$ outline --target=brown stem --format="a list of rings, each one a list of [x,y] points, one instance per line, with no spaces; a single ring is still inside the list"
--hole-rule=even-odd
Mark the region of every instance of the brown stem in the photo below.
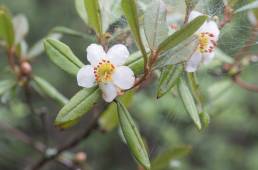
[[[15,58],[15,49],[13,48],[9,48],[7,51],[8,62],[12,70],[16,73],[16,69]]]
[[[147,80],[149,75],[151,74],[153,65],[154,65],[157,60],[157,59],[159,55],[158,51],[156,50],[152,50],[150,58],[149,63],[145,63],[144,66],[144,73],[143,77],[136,82],[132,88],[134,88],[140,85],[146,80]]]
[[[90,123],[87,129],[82,134],[75,138],[70,142],[58,148],[56,153],[52,155],[47,157],[45,156],[34,165],[31,169],[32,170],[38,170],[43,167],[46,163],[55,159],[61,154],[65,151],[70,149],[76,146],[83,140],[89,137],[92,132],[96,129],[98,124],[98,120],[101,114],[100,115],[99,111],[95,111],[93,115],[93,118]]]
[[[254,84],[251,84],[247,83],[241,79],[240,74],[238,74],[234,76],[233,75],[232,79],[236,84],[240,86],[240,87],[250,91],[257,92],[258,94],[258,86]]]
[[[232,20],[233,16],[233,9],[229,6],[225,6],[224,9],[224,19],[220,22],[219,26],[221,30],[227,23],[228,23]]]
[[[26,134],[20,130],[10,126],[9,124],[2,122],[0,122],[0,129],[2,129],[7,132],[8,132],[9,136],[10,134],[12,135],[18,140],[30,146],[37,151],[41,153],[45,153],[46,147],[44,144],[39,141],[33,141],[31,137],[30,137]],[[56,159],[55,161],[60,164],[72,170],[75,170],[75,165],[71,162],[66,161],[68,160],[62,160]]]

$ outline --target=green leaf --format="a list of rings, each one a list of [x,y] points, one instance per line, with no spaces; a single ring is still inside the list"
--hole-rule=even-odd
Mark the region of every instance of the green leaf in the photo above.
[[[117,105],[118,115],[121,128],[126,141],[129,148],[131,152],[135,158],[138,162],[140,164],[146,169],[150,170],[150,163],[149,158],[142,139],[138,130],[130,114],[122,103],[118,101],[116,101]]]
[[[153,160],[151,164],[152,166],[152,170],[164,170],[168,168],[171,161],[172,160],[178,159],[187,155],[191,152],[192,147],[190,146],[181,146],[177,147],[173,147],[169,148],[164,152],[160,154]]]
[[[238,8],[240,9],[235,10],[235,13],[243,12],[248,10],[252,10],[253,9],[258,8],[258,1],[255,1],[250,3],[246,5],[243,5],[245,6]]]
[[[200,119],[202,124],[203,124],[205,128],[207,128],[209,124],[210,118],[208,113],[204,111],[203,104],[203,98],[204,98],[201,92],[201,90],[198,83],[196,73],[187,73],[188,82],[191,88],[191,91],[195,100],[196,101],[199,114]]]
[[[194,97],[199,105],[202,105],[203,99],[203,97],[200,89],[199,84],[197,80],[196,74],[192,72],[193,73],[187,73],[187,76],[189,84],[191,88],[191,91]]]
[[[195,104],[194,99],[191,93],[183,79],[181,78],[178,84],[178,90],[183,103],[186,110],[192,119],[194,123],[198,130],[201,130],[201,123],[198,112],[197,108]]]
[[[165,67],[162,69],[160,78],[159,83],[157,95],[157,98],[159,98],[166,94],[168,92],[178,83],[179,79],[182,74],[184,70],[184,68],[182,64],[177,64],[179,65],[169,65]]]
[[[58,92],[56,88],[52,86],[49,82],[42,78],[37,76],[34,76],[33,78],[34,82],[33,86],[35,89],[36,90],[43,96],[47,96],[55,100],[62,105],[65,105],[68,101],[69,100],[65,97],[59,92]]]
[[[75,0],[75,7],[77,12],[82,20],[87,24],[88,24],[88,18],[84,3],[84,0]]]
[[[121,18],[122,14],[122,12],[120,6],[120,1],[122,0],[99,0],[101,10],[102,18],[102,28],[104,31],[108,31],[107,30],[111,24],[112,24],[116,21],[117,21]]]
[[[138,19],[137,10],[136,1],[134,0],[122,0],[121,2],[121,6],[128,23],[130,27],[135,41],[138,47],[141,51],[144,57],[148,56],[147,55],[146,51],[141,38],[140,31],[139,23]]]
[[[8,15],[7,11],[1,8],[0,9],[0,39],[4,39],[2,40],[6,41],[7,47],[10,48],[13,46],[15,39],[14,34],[14,30],[11,17]]]
[[[94,28],[94,30],[98,36],[101,36],[102,34],[102,23],[101,12],[99,4],[99,1],[97,0],[84,0],[84,3],[85,9],[87,13],[88,20],[88,24],[93,30]]]
[[[98,87],[94,87],[94,88],[87,89],[83,89],[81,90],[77,93],[72,98],[59,112],[57,116],[54,124],[60,127],[70,127],[67,125],[73,125],[73,122],[77,122],[78,118],[79,119],[85,114],[90,111],[95,104],[99,101],[101,95],[100,90]]]
[[[27,58],[31,59],[36,57],[40,55],[44,52],[44,39],[41,39],[35,43],[29,50],[27,56]],[[54,33],[56,34],[50,34],[47,36],[48,38],[57,39],[57,40],[61,39],[62,35],[60,34]]]
[[[188,38],[179,44],[175,47],[170,49],[162,54],[158,59],[158,60],[155,65],[156,70],[157,69],[165,67],[163,66],[178,64],[182,63],[190,59],[190,58],[196,50],[198,46],[199,42],[197,36],[195,35]]]
[[[208,113],[206,112],[200,112],[199,114],[201,122],[204,126],[206,129],[209,125],[210,121],[210,117]]]
[[[108,107],[102,114],[102,115],[99,120],[99,123],[102,129],[106,131],[110,131],[117,127],[118,123],[118,119],[117,114],[118,116],[116,104],[115,103],[111,103]],[[134,93],[133,91],[129,91],[124,94],[124,95],[119,97],[119,101],[120,100],[124,103],[126,107],[128,107],[132,101]]]
[[[65,35],[68,35],[76,37],[82,38],[90,42],[94,42],[95,40],[96,39],[82,32],[77,31],[66,27],[60,26],[56,26],[58,27],[53,28],[50,33],[57,33]]]
[[[158,51],[161,53],[166,51],[176,46],[194,34],[203,24],[207,19],[209,17],[205,16],[199,16],[181,29],[170,36],[159,45]]]
[[[125,65],[126,65],[132,69],[134,73],[134,74],[138,75],[142,73],[143,73],[144,59],[143,61],[142,55],[140,51],[139,51],[137,52],[136,52],[130,55],[130,56],[127,61]]]
[[[69,47],[65,44],[57,40],[49,38],[47,38],[44,42],[45,49],[50,59],[58,66],[65,71],[73,75],[77,75],[77,73],[79,70],[84,64],[77,58]]]
[[[159,44],[168,37],[168,26],[166,22],[166,18],[167,12],[165,3],[161,0],[154,0],[147,8],[145,11],[144,16],[144,31],[150,48],[153,49],[157,49]]]

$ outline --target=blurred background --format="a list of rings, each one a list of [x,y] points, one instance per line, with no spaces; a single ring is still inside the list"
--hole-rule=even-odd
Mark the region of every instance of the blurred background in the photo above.
[[[133,99],[130,105],[130,111],[136,121],[147,144],[151,159],[154,159],[166,152],[171,154],[162,161],[170,163],[159,170],[173,170],[258,170],[258,93],[247,91],[234,84],[230,77],[221,73],[222,60],[214,60],[211,64],[201,69],[198,73],[198,77],[202,92],[205,97],[205,110],[210,114],[211,120],[208,128],[200,132],[196,129],[178,97],[175,91],[156,101],[156,90],[158,81],[155,81],[133,95]],[[43,111],[33,114],[25,103],[24,94],[20,93],[19,95],[8,100],[2,97],[0,105],[0,169],[7,170],[16,170],[25,169],[32,165],[41,158],[42,154],[29,145],[19,140],[21,136],[20,132],[26,134],[27,140],[40,141],[49,147],[48,153],[55,152],[55,147],[62,145],[85,130],[88,123],[87,116],[77,125],[69,129],[62,131],[54,127],[53,122],[58,111],[61,107],[48,98],[42,98],[34,92],[32,95],[33,107]],[[57,26],[65,26],[86,33],[92,38],[92,33],[78,16],[75,9],[73,0],[0,0],[0,5],[7,6],[13,15],[24,14],[29,20],[29,33],[26,40],[30,47],[40,39],[47,35],[51,29]],[[64,157],[71,160],[78,159],[79,163],[88,170],[127,170],[138,169],[126,146],[121,139],[119,128],[106,128],[95,132],[86,140],[82,141],[76,147],[64,153]],[[238,53],[240,48],[244,46],[251,34],[251,27],[246,13],[242,13],[235,16],[232,21],[223,28],[218,47],[231,59]],[[33,73],[46,79],[68,98],[74,95],[79,89],[74,78],[58,68],[48,59],[47,55],[44,53],[32,61]],[[85,48],[92,42],[76,37],[64,36],[61,40],[69,45],[77,56],[82,60],[86,62]],[[224,6],[222,0],[202,1],[196,8],[208,14],[222,18]],[[243,70],[241,76],[243,80],[251,83],[258,84],[258,63],[247,65]],[[178,17],[183,17],[181,9],[185,8],[182,2],[178,0],[166,0],[170,12],[168,18]],[[5,51],[0,49],[0,79],[4,78],[7,62]],[[64,170],[68,168],[53,161],[41,168],[47,170]],[[236,9],[245,4],[247,1],[236,1],[233,7]],[[257,47],[255,43],[250,45],[251,54],[257,54]],[[103,128],[100,121],[100,129]],[[134,51],[135,47],[129,48]]]

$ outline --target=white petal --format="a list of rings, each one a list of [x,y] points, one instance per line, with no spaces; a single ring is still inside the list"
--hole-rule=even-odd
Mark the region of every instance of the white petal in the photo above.
[[[203,60],[204,64],[209,64],[211,62],[215,55],[215,52],[213,52],[208,54],[204,56],[203,55],[204,61]]]
[[[104,84],[100,84],[100,87],[102,91],[102,95],[103,99],[107,102],[111,102],[116,98],[117,94],[117,90],[114,84],[110,83],[102,83]]]
[[[196,18],[203,15],[206,15],[197,11],[192,11],[189,16],[188,22],[190,22]],[[197,34],[200,33],[204,31],[208,31],[204,29],[206,29],[206,26],[207,22],[204,22],[202,26],[196,31]]]
[[[187,63],[185,70],[188,72],[195,72],[197,69],[199,65],[202,60],[202,56],[201,53],[197,52],[196,51]]]
[[[92,45],[88,46],[86,52],[87,50],[87,60],[89,61],[91,65],[96,66],[101,60],[102,59],[106,57],[106,54],[102,46],[97,44],[90,44]]]
[[[213,34],[215,38],[216,42],[217,41],[220,33],[220,31],[216,22],[213,21],[209,21],[205,26],[206,32],[209,32]]]
[[[132,87],[133,87],[135,81],[135,77],[133,72],[129,67],[125,66],[120,66],[119,68],[118,66],[112,76],[112,79],[113,83],[121,89],[123,90],[130,89]]]
[[[188,22],[190,22],[199,16],[205,15],[204,14],[197,11],[192,11],[189,16]]]
[[[92,66],[91,65],[87,65],[83,67],[78,71],[77,76],[77,81],[78,85],[84,87],[88,88],[93,87],[96,83],[94,74],[94,70]]]
[[[129,52],[126,46],[122,44],[117,44],[110,48],[108,52],[107,53],[107,60],[108,58],[111,62],[113,64],[117,66],[123,65],[126,61],[126,60],[129,56]]]

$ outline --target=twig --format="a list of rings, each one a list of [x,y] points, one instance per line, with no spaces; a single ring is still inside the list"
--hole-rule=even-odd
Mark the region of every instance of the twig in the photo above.
[[[233,14],[233,9],[229,6],[228,5],[224,7],[224,19],[220,22],[219,26],[221,30],[227,23],[228,23],[232,20]]]
[[[32,148],[41,153],[45,153],[46,148],[47,148],[44,144],[39,141],[33,141],[31,137],[30,137],[26,134],[20,130],[16,128],[12,127],[8,124],[6,123],[0,122],[0,129],[2,129],[7,132],[9,133],[7,134],[12,134],[16,139],[30,146],[32,146]],[[76,168],[72,161],[62,159],[55,159],[56,162],[72,170],[78,169]]]
[[[40,152],[44,152],[46,148],[44,144],[38,141],[39,142],[35,142],[28,136],[23,132],[13,127],[12,127],[6,123],[1,122],[0,124],[0,128],[6,131],[10,134],[13,134],[15,138],[26,144],[30,145],[31,146],[36,150]]]
[[[16,68],[15,57],[15,49],[14,48],[11,48],[7,49],[7,51],[8,63],[12,70],[16,73],[17,73],[16,70],[17,72]]]
[[[232,79],[236,84],[245,89],[250,91],[257,92],[258,94],[258,86],[254,84],[251,84],[247,83],[241,79],[240,74],[238,74],[234,76],[233,75]]]
[[[90,123],[88,128],[82,134],[75,138],[70,142],[64,145],[59,148],[58,148],[56,153],[48,157],[45,157],[45,156],[34,165],[31,169],[32,170],[38,170],[43,167],[46,163],[55,159],[61,154],[65,151],[70,149],[76,146],[83,140],[89,137],[92,132],[97,128],[98,123],[98,119],[100,116],[101,115],[98,110],[98,112],[93,113],[93,118]]]

